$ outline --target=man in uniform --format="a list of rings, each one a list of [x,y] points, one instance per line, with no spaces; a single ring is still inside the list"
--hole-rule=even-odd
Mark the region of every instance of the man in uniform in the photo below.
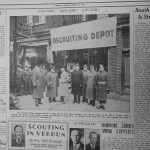
[[[40,67],[39,68],[36,64],[34,71],[33,69],[33,74],[32,78],[33,82],[32,80],[33,84],[33,97],[35,100],[35,104],[38,108],[40,103],[41,105],[42,103],[41,104],[41,100],[43,97],[43,90],[44,92],[43,87],[44,77],[43,72]]]
[[[31,94],[32,93],[31,88],[32,90],[31,85],[32,87],[31,83],[32,85],[31,78],[32,74],[31,71],[30,71],[28,66],[27,65],[23,74],[23,79],[25,83],[25,95]]]
[[[98,110],[100,108],[105,109],[105,105],[107,98],[107,90],[109,89],[108,76],[107,72],[104,70],[104,67],[101,63],[99,71],[97,74],[97,98],[99,102],[99,105],[101,106],[97,106]]]
[[[71,77],[72,89],[72,94],[74,95],[74,99],[73,103],[76,103],[76,101],[79,105],[80,101],[80,97],[82,89],[83,79],[83,75],[82,70],[81,72],[78,62],[75,67],[75,70],[71,73]],[[78,98],[78,102],[77,100]]]
[[[22,89],[21,91],[22,87],[23,81],[22,83],[23,79],[23,75],[22,72],[21,67],[19,64],[16,72],[16,92],[17,96],[22,96]]]
[[[87,83],[89,71],[86,64],[85,66],[84,64],[83,68],[83,72],[82,70],[83,74],[83,85],[82,90],[83,102],[87,102],[86,93]]]
[[[90,70],[88,74],[87,81],[86,96],[86,97],[88,100],[88,104],[90,104],[94,106],[95,106],[95,101],[96,97],[95,96],[95,92],[96,80],[97,74],[95,70],[94,71],[94,67],[92,64],[90,67]]]
[[[46,95],[49,99],[50,104],[53,100],[55,103],[56,99],[57,95],[58,97],[58,88],[59,84],[58,75],[56,71],[55,70],[54,66],[52,66],[51,69],[51,71],[47,73],[47,90]]]

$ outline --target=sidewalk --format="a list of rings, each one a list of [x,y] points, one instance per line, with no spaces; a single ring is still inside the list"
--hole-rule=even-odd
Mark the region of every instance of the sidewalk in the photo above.
[[[35,104],[35,100],[34,100],[32,95],[24,96],[26,95],[19,97],[20,101],[19,100],[18,108],[22,110],[43,110],[48,111],[46,110],[53,111],[74,111],[95,112],[129,112],[130,110],[130,101],[126,100],[121,100],[113,98],[111,97],[113,96],[109,95],[107,101],[105,108],[105,110],[99,109],[96,108],[96,107],[89,105],[86,103],[81,102],[80,104],[75,103],[74,105],[73,100],[73,95],[71,95],[68,97],[68,101],[66,98],[66,103],[64,104],[61,102],[59,102],[59,98],[57,96],[56,101],[56,102],[49,103],[49,101],[47,97],[45,97],[42,99],[42,103],[44,104],[40,104],[39,107],[36,107]],[[82,102],[82,97],[81,100]]]

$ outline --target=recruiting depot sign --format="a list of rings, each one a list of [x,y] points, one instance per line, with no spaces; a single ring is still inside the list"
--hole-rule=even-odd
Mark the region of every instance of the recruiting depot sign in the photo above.
[[[69,50],[80,49],[90,48],[107,47],[116,46],[116,29],[117,21],[116,17],[110,17],[112,18],[107,18],[98,20],[90,21],[76,24],[70,25],[65,26],[51,29],[50,31],[52,48],[53,51]]]

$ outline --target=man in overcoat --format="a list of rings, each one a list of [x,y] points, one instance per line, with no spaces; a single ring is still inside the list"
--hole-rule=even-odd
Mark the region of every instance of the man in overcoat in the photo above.
[[[71,78],[72,88],[72,94],[74,95],[74,99],[73,103],[76,103],[76,101],[79,105],[80,101],[80,96],[82,91],[83,79],[83,74],[81,70],[80,69],[79,64],[76,64],[75,69],[71,74]]]
[[[100,106],[96,108],[100,108],[105,109],[105,105],[107,98],[107,90],[109,90],[108,73],[107,75],[107,73],[104,69],[104,66],[102,65],[100,65],[100,68],[98,73],[97,74],[97,98],[99,102]]]
[[[94,67],[92,64],[90,67],[90,70],[88,74],[87,83],[86,93],[86,97],[88,100],[88,104],[90,104],[94,106],[95,106],[95,101],[96,97],[95,96],[95,92],[96,80],[97,74],[95,70],[94,71]]]
[[[22,96],[22,90],[21,92],[23,81],[23,74],[21,68],[21,67],[19,64],[16,72],[16,92],[17,96]]]
[[[58,88],[59,84],[58,75],[56,71],[55,72],[55,68],[54,66],[51,67],[51,71],[47,73],[47,90],[46,95],[49,99],[50,104],[53,100],[55,103],[56,99],[57,95],[58,97]]]
[[[32,86],[31,78],[32,74],[31,71],[30,71],[28,66],[27,65],[23,74],[23,79],[25,83],[25,90],[24,88],[25,92],[25,95],[31,94],[32,93],[31,88],[32,90],[31,86]]]
[[[44,78],[43,71],[40,69],[41,68],[36,65],[34,70],[33,71],[32,81],[33,83],[33,97],[35,100],[35,104],[38,108],[39,104],[43,104],[41,102],[41,100],[43,97],[43,86]]]
[[[87,102],[86,93],[87,84],[89,71],[86,64],[85,66],[84,64],[83,68],[83,72],[82,70],[83,74],[83,85],[82,90],[83,102]]]

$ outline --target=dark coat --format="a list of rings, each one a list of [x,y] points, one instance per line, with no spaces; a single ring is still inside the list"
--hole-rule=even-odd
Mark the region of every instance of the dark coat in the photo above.
[[[23,80],[23,75],[22,70],[17,70],[16,73],[16,93],[20,95],[22,95],[22,91],[21,88],[22,90]]]
[[[44,76],[42,70],[38,69],[36,70],[34,70],[33,73],[32,81],[33,83],[33,98],[41,98],[39,99],[43,98],[43,88]]]
[[[91,148],[90,144],[87,144],[86,146],[86,150],[92,150],[94,149],[91,149]],[[97,145],[95,145],[95,149],[94,150],[101,150],[99,149],[101,148]]]
[[[25,141],[22,139],[20,143],[17,143],[16,139],[12,139],[11,144],[12,147],[25,147]]]
[[[86,98],[90,100],[94,100],[95,98],[95,91],[96,81],[97,75],[96,71],[91,72],[91,70],[88,75],[87,85],[86,92]]]
[[[83,97],[86,97],[86,90],[88,78],[89,70],[84,71],[86,70],[81,71],[83,72],[83,81],[82,94]]]
[[[49,97],[53,98],[58,96],[58,88],[59,84],[58,75],[56,72],[49,72],[47,75],[47,89],[46,96]]]
[[[83,74],[82,71],[79,70],[79,71],[74,70],[71,74],[71,78],[72,88],[72,94],[77,94],[82,93],[83,78]]]
[[[79,150],[84,150],[84,144],[80,143],[80,145],[78,149]],[[70,143],[69,148],[69,150],[74,150],[73,143]]]
[[[102,72],[98,72],[97,75],[97,99],[100,101],[98,102],[102,102],[105,103],[107,99],[107,89],[109,88],[108,81],[108,76],[106,71],[105,70]]]

